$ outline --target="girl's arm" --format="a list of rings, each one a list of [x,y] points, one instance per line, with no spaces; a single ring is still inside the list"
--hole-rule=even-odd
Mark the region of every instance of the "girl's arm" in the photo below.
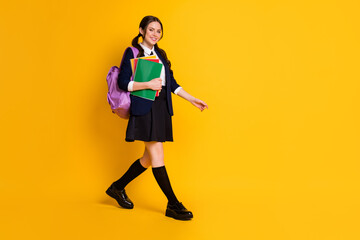
[[[194,97],[188,93],[182,88],[181,88],[179,92],[176,94],[178,95],[191,103],[196,107],[200,109],[202,112],[206,107],[208,110],[208,105],[203,101]]]
[[[155,78],[148,82],[133,82],[132,89],[132,91],[135,91],[144,89],[161,90],[162,88],[162,79],[160,78]]]

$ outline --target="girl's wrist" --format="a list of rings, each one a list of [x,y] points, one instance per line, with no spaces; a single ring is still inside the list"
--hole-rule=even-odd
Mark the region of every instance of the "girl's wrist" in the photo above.
[[[144,82],[144,85],[146,89],[150,89],[150,85],[149,82]]]

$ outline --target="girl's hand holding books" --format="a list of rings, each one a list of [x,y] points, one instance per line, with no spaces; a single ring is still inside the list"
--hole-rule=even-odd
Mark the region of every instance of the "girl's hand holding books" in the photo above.
[[[152,79],[152,80],[148,82],[148,87],[153,90],[161,90],[162,88],[162,79],[160,78],[156,78]]]

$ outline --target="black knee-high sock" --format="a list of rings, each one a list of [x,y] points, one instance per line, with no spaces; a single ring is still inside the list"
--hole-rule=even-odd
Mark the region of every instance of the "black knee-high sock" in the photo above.
[[[178,202],[179,202],[174,193],[171,186],[167,172],[165,166],[160,166],[162,167],[158,167],[152,168],[153,174],[158,184],[167,198],[170,204],[174,204]]]
[[[125,174],[119,179],[113,183],[116,188],[120,190],[125,188],[126,185],[142,173],[148,168],[143,167],[140,162],[140,159],[137,159],[129,168]]]

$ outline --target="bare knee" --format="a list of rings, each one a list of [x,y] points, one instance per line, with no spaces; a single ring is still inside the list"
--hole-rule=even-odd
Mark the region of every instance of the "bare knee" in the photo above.
[[[159,167],[164,165],[164,159],[163,146],[161,142],[145,142],[145,147],[150,157],[152,167]]]
[[[151,159],[149,154],[146,148],[145,148],[143,156],[140,158],[140,162],[143,167],[148,168],[150,165],[151,167]]]

